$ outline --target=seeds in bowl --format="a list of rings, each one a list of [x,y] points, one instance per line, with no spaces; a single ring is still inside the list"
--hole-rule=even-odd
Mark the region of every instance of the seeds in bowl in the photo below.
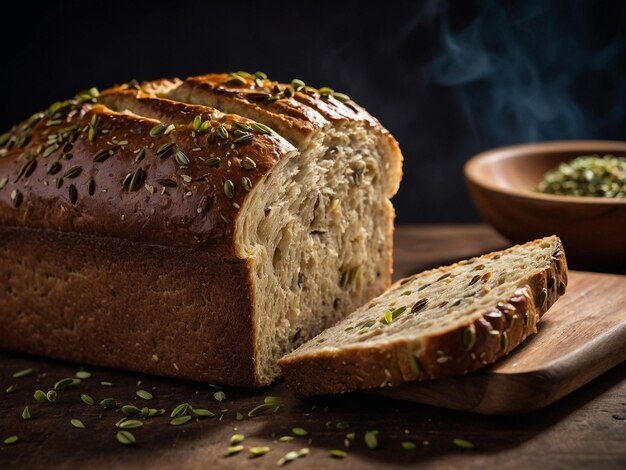
[[[626,157],[618,157],[611,155],[593,155],[591,156],[580,156],[567,162],[562,163],[556,168],[546,173],[543,180],[533,189],[537,192],[549,194],[569,196],[600,197],[615,198],[626,197]]]

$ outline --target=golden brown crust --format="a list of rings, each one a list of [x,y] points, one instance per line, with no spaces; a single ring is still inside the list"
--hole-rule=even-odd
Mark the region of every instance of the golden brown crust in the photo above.
[[[387,343],[368,347],[346,347],[324,350],[303,357],[296,354],[285,356],[279,362],[290,389],[299,397],[336,393],[388,386],[397,386],[406,381],[423,380],[465,374],[492,363],[510,352],[528,336],[537,332],[536,325],[540,318],[564,291],[567,284],[567,265],[560,241],[558,247],[551,258],[549,266],[528,280],[528,285],[517,290],[514,296],[497,304],[472,323],[462,325],[428,338],[416,357],[411,343],[405,339],[391,341]],[[412,363],[413,356],[417,361]],[[416,365],[419,372],[415,373]],[[453,266],[441,269],[447,270]]]
[[[3,269],[0,275],[3,292],[0,298],[0,348],[79,362],[174,377],[245,386],[262,386],[255,372],[251,290],[247,264],[243,262],[219,262],[205,253],[182,248],[161,247],[127,240],[16,227],[0,227],[0,258],[9,269]]]
[[[269,171],[278,160],[294,149],[277,134],[250,133],[253,137],[249,143],[233,144],[237,123],[250,124],[247,119],[221,113],[208,107],[193,106],[148,96],[135,97],[131,90],[117,91],[126,102],[137,101],[139,110],[158,119],[112,111],[101,104],[68,105],[60,116],[47,115],[31,128],[29,141],[23,148],[13,145],[0,161],[0,178],[9,177],[0,194],[0,224],[95,234],[131,239],[168,246],[195,247],[204,251],[212,250],[219,256],[233,256],[232,239],[233,221],[248,194],[241,179],[247,177],[252,186]],[[193,121],[199,114],[212,128],[202,133],[194,132]],[[59,142],[48,146],[48,139],[69,127],[73,130]],[[152,136],[151,131],[161,122],[165,126],[173,124],[175,129]],[[230,136],[226,139],[220,138],[215,130],[224,125]],[[233,183],[232,199],[225,191],[226,180]],[[112,102],[117,93],[113,91],[103,96],[104,102]],[[255,168],[247,169],[242,166],[244,159],[251,159]],[[206,164],[216,157],[221,161],[214,167]],[[130,175],[140,171],[132,188]],[[79,173],[75,176],[66,174],[72,167]],[[97,134],[90,139],[90,131],[94,126]],[[23,172],[24,165],[31,165],[28,171]],[[163,151],[165,145],[173,145],[169,150]],[[89,125],[96,119],[96,126]]]

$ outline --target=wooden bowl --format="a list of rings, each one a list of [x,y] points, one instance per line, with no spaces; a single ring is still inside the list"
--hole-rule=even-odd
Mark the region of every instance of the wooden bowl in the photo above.
[[[559,141],[542,143],[518,145],[494,149],[475,156],[466,163],[464,171],[469,190],[474,203],[482,217],[501,233],[515,243],[520,243],[555,233],[562,239],[570,267],[579,269],[626,271],[626,198],[612,198],[557,196],[533,192],[532,188],[540,182],[547,171],[552,169],[560,163],[582,155],[611,154],[618,156],[626,156],[626,142],[616,141]]]

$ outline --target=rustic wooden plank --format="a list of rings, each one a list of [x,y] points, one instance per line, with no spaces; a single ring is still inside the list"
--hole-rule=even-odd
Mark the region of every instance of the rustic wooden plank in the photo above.
[[[580,389],[541,411],[515,416],[483,416],[363,394],[354,394],[303,401],[293,399],[283,382],[256,392],[226,388],[227,399],[219,404],[213,397],[214,389],[206,384],[172,380],[89,367],[93,375],[78,388],[61,391],[56,405],[38,405],[31,396],[36,388],[50,388],[55,381],[76,371],[77,365],[4,352],[0,353],[0,469],[59,468],[130,469],[276,468],[276,461],[288,451],[308,446],[311,451],[308,457],[291,463],[288,468],[316,467],[328,469],[418,465],[422,468],[512,468],[623,468],[626,463],[626,422],[612,416],[626,416],[626,363],[622,363]],[[506,242],[486,226],[400,227],[397,232],[397,276],[505,246]],[[124,402],[145,403],[134,395],[140,379],[142,388],[153,391],[155,397],[148,406],[171,409],[182,400],[214,410],[228,409],[223,416],[194,421],[179,427],[170,426],[165,417],[148,420],[142,429],[135,431],[138,443],[135,447],[125,447],[116,442],[114,423],[121,417],[119,412],[87,406],[80,401],[80,393],[89,393],[99,399],[110,396]],[[252,461],[244,453],[233,457],[224,457],[229,438],[237,431],[246,435],[245,446],[269,445],[272,449],[269,454]],[[234,413],[248,411],[267,395],[280,396],[283,405],[276,413],[238,421]],[[328,455],[329,449],[344,448],[344,436],[351,432],[357,433],[344,461],[334,461]],[[276,438],[288,433],[295,425],[309,430],[312,443],[303,437],[286,443],[275,443]],[[370,451],[363,442],[363,432],[379,429],[379,448]],[[454,446],[451,440],[458,437],[468,439],[476,445],[475,451],[464,452]],[[13,380],[12,372],[31,366],[37,373]],[[1,439],[16,433],[22,440],[13,446],[1,445]],[[76,416],[82,419],[88,429],[75,429],[68,422]],[[21,412],[28,403],[34,418],[28,421],[22,421]],[[404,451],[400,444],[404,439],[417,443],[416,450]],[[14,393],[4,394],[5,388],[14,383],[19,387]],[[110,380],[116,385],[112,388],[100,386],[100,380]],[[342,421],[351,424],[347,429],[337,429],[336,423]]]

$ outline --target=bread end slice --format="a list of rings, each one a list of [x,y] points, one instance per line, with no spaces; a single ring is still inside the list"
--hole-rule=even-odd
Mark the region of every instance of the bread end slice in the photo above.
[[[492,363],[510,352],[530,335],[537,332],[537,323],[550,306],[564,293],[567,285],[567,265],[561,242],[558,237],[552,236],[412,276],[397,282],[389,290],[279,361],[287,383],[296,396],[303,397],[398,385],[405,382],[465,374]]]

